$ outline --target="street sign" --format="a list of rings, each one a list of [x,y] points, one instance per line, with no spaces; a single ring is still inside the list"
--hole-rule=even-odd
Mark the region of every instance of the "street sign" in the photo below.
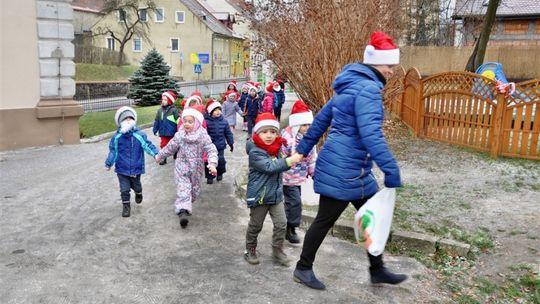
[[[208,53],[198,53],[199,63],[204,64],[209,64],[209,57],[210,57]]]
[[[202,68],[201,64],[194,64],[194,73],[200,74],[201,72],[202,74]]]

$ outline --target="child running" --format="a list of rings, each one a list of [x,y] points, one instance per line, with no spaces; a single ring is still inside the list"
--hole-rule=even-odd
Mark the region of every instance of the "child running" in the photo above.
[[[241,108],[239,104],[236,100],[237,100],[237,93],[234,91],[227,91],[226,95],[226,99],[222,106],[222,110],[224,118],[227,122],[230,128],[231,132],[234,132],[236,124],[237,113],[242,116],[244,115]]]
[[[296,233],[296,229],[301,223],[302,206],[301,191],[301,186],[309,176],[313,176],[317,155],[315,146],[302,161],[291,167],[291,169],[283,173],[283,182],[284,204],[287,221],[287,229],[285,238],[292,244],[300,243],[300,239]],[[287,145],[282,146],[281,151],[285,157],[292,155],[296,151],[296,147],[306,133],[313,121],[313,114],[302,100],[297,100],[293,105],[289,119],[289,126],[281,131],[281,135],[287,141]]]
[[[161,106],[157,111],[153,127],[153,134],[155,135],[159,134],[161,140],[160,144],[160,148],[163,148],[173,137],[177,130],[177,123],[179,116],[178,110],[174,104],[176,100],[176,94],[171,91],[167,91],[162,94]],[[160,165],[165,165],[167,162],[167,158],[163,158],[160,163]]]
[[[234,146],[234,139],[228,124],[222,114],[221,106],[219,102],[213,99],[212,99],[207,102],[206,107],[205,119],[207,126],[207,131],[211,138],[212,142],[216,147],[218,155],[217,176],[216,178],[218,182],[222,180],[223,175],[226,171],[226,161],[224,155],[224,150],[228,144],[232,153]],[[215,176],[208,169],[204,171],[207,179],[207,184],[212,184]]]
[[[121,198],[123,205],[122,217],[130,217],[130,192],[132,188],[135,193],[135,202],[138,204],[142,203],[143,197],[142,192],[141,175],[145,173],[144,151],[157,160],[157,148],[147,138],[146,134],[140,131],[136,126],[137,114],[133,108],[125,106],[118,109],[115,115],[115,120],[118,130],[109,143],[109,153],[105,162],[106,170],[110,171],[111,166],[114,164],[119,182]]]
[[[283,245],[286,229],[286,218],[283,203],[282,181],[281,172],[286,171],[303,157],[296,153],[286,159],[280,157],[280,147],[287,142],[278,136],[279,124],[274,115],[270,113],[263,113],[257,117],[252,140],[248,140],[246,144],[246,151],[249,156],[249,172],[246,196],[247,205],[250,209],[250,218],[246,234],[246,250],[243,258],[250,264],[258,264],[259,260],[256,252],[258,235],[262,229],[266,216],[269,212],[274,225],[272,241],[272,258],[281,265],[288,266],[290,261],[283,250]]]
[[[217,173],[216,167],[218,160],[216,147],[212,143],[210,137],[202,125],[204,119],[202,113],[195,109],[191,108],[187,108],[182,113],[182,124],[175,135],[156,157],[156,161],[160,161],[163,158],[177,153],[177,158],[175,162],[175,178],[177,197],[175,204],[175,212],[179,216],[181,228],[185,228],[188,224],[188,217],[192,215],[192,203],[199,197],[201,190],[201,180],[204,168],[203,152],[207,152],[208,162],[208,168],[213,175]]]

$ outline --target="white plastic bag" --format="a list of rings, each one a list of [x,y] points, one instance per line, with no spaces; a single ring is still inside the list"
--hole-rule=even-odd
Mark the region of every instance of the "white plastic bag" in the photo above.
[[[395,204],[396,194],[395,188],[383,188],[367,201],[355,214],[353,225],[355,236],[358,243],[363,244],[370,254],[377,256],[383,253],[389,234],[391,226]]]

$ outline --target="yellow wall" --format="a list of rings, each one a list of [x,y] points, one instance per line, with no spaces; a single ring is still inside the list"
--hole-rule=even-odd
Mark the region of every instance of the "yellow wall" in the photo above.
[[[155,23],[155,14],[150,12],[148,17],[149,31],[151,42],[143,41],[142,48],[142,52],[133,52],[133,48],[132,41],[129,42],[124,52],[128,61],[132,64],[138,65],[151,48],[156,48],[159,53],[163,55],[165,61],[171,65],[171,76],[181,77],[185,80],[192,80],[197,79],[197,74],[194,73],[194,66],[190,62],[190,53],[205,53],[209,55],[210,59],[209,64],[202,64],[202,72],[199,76],[201,80],[212,79],[212,66],[214,58],[218,58],[214,67],[214,79],[228,78],[230,69],[229,62],[225,63],[229,57],[229,38],[217,36],[213,38],[213,32],[197,17],[182,4],[178,1],[156,1],[156,6],[165,8],[165,19],[163,23]],[[112,25],[117,29],[119,25],[116,19],[116,15],[107,17],[108,18],[95,26]],[[180,43],[179,52],[171,52],[169,46],[170,42],[170,38],[179,38]],[[185,23],[176,23],[175,18],[175,11],[185,11]],[[105,37],[98,37],[94,43],[100,47],[107,47]],[[212,54],[212,49],[216,50],[216,54]],[[118,51],[118,43],[116,46]],[[181,62],[181,55],[183,59]]]
[[[0,1],[0,51],[0,109],[12,108],[10,109],[35,107],[40,99],[40,81],[37,28],[36,23],[36,1]],[[16,24],[16,30],[14,30],[13,24]]]

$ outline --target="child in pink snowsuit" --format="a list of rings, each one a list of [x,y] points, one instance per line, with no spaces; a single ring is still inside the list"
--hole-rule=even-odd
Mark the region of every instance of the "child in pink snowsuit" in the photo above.
[[[177,197],[175,204],[175,211],[180,219],[180,224],[182,228],[186,227],[189,221],[187,217],[191,216],[192,212],[192,203],[199,197],[201,190],[201,180],[204,170],[203,151],[208,155],[208,169],[213,174],[217,174],[216,168],[218,160],[217,150],[206,130],[201,127],[204,120],[202,113],[192,108],[188,108],[183,111],[181,116],[183,123],[178,131],[170,141],[157,155],[156,162],[177,152],[177,157],[175,163],[175,178]]]

